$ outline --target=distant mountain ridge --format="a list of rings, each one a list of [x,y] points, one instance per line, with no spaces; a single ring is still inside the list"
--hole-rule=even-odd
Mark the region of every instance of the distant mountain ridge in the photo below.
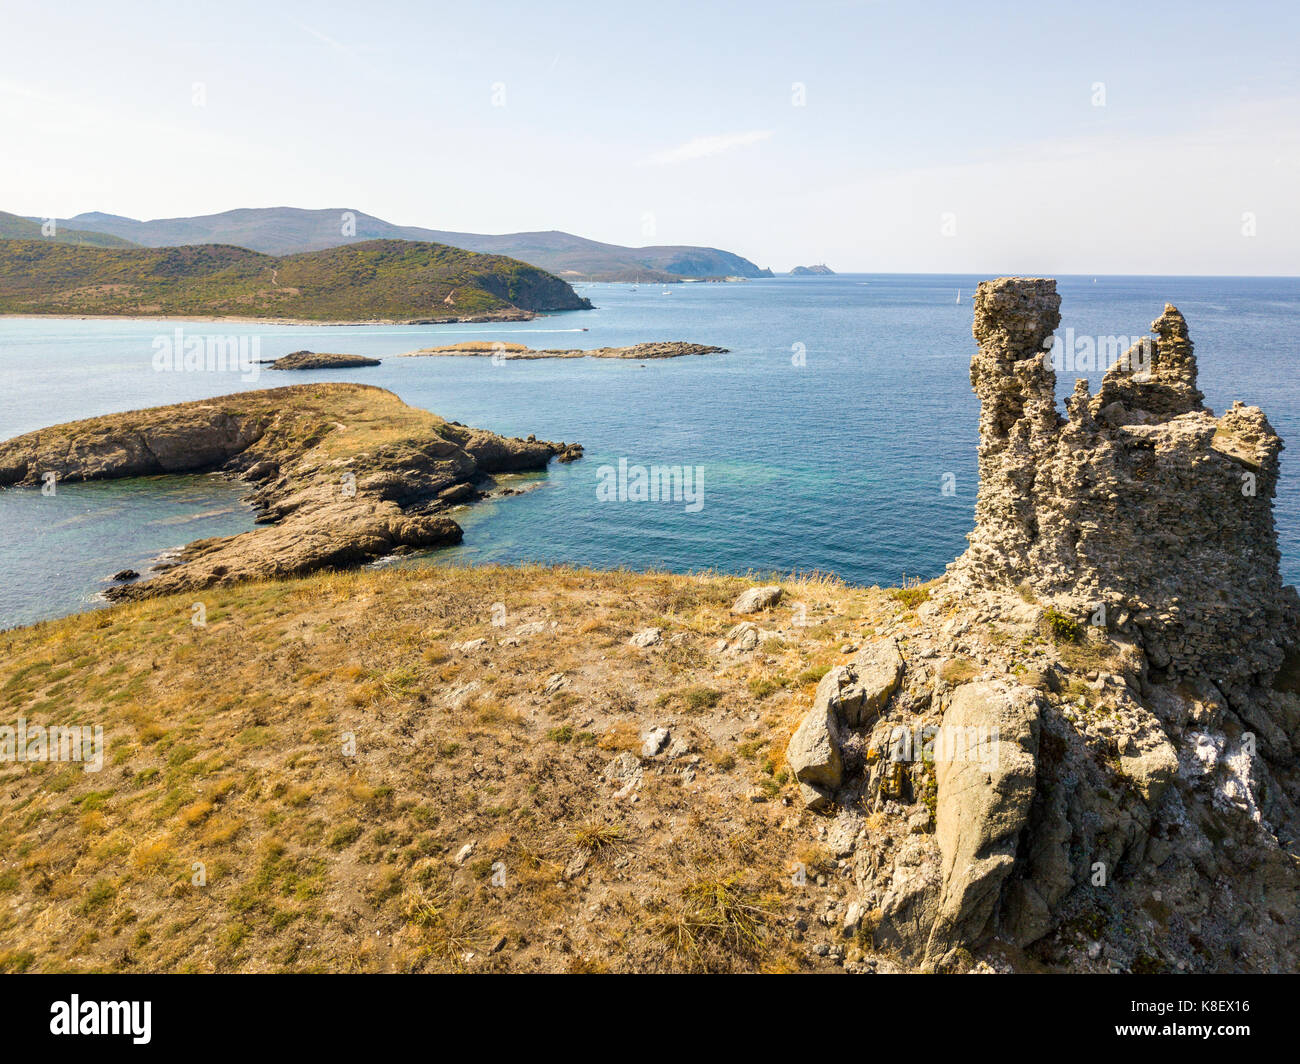
[[[522,261],[427,242],[380,240],[284,256],[272,256],[230,245],[206,244],[159,248],[89,248],[48,240],[0,239],[0,313],[93,316],[187,316],[345,322],[429,322],[483,320],[527,320],[538,312],[589,309],[592,305],[558,277]]]
[[[86,231],[69,228],[63,223],[56,222],[53,232],[47,237],[44,225],[45,219],[30,219],[0,211],[0,239],[20,239],[24,240],[45,239],[60,243],[96,247],[129,247],[134,245],[129,240],[99,231]]]
[[[208,243],[229,244],[275,255],[312,251],[375,239],[397,239],[439,243],[472,251],[515,258],[570,280],[663,282],[687,278],[760,277],[772,274],[742,256],[716,248],[685,246],[622,247],[558,231],[531,232],[491,235],[400,226],[362,212],[344,209],[309,209],[277,207],[236,209],[211,215],[143,221],[99,212],[82,213],[58,224],[120,238],[148,248]]]

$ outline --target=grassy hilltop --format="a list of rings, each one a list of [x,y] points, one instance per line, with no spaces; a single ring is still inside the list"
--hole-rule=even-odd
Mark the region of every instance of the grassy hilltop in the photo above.
[[[369,571],[237,586],[151,599],[0,634],[0,694],[11,716],[48,724],[103,724],[105,768],[89,774],[76,764],[0,764],[0,971],[787,970],[827,965],[808,946],[831,935],[807,909],[834,894],[837,861],[801,827],[782,759],[786,741],[848,629],[900,619],[907,607],[885,594],[816,580],[784,582],[791,598],[807,604],[807,626],[795,629],[785,608],[758,655],[718,654],[713,645],[734,623],[727,607],[749,581],[739,578],[493,567]],[[673,739],[658,759],[637,763],[647,727],[669,726]],[[652,625],[663,631],[653,647],[629,646],[629,636]],[[206,628],[191,625],[195,598],[206,602]],[[791,880],[798,865],[807,868],[808,888]],[[193,884],[196,861],[205,868],[206,885]]]
[[[0,240],[0,313],[109,316],[116,315],[241,317],[319,321],[367,321],[456,320],[468,317],[521,320],[539,312],[588,308],[590,304],[556,276],[514,259],[472,252],[437,244],[383,239],[278,258],[230,245],[191,245],[169,248],[90,248],[39,240]]]

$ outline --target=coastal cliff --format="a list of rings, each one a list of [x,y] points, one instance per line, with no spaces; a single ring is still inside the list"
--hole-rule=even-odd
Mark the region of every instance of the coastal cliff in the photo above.
[[[1057,411],[1045,343],[1059,321],[1054,281],[1008,277],[979,286],[970,379],[981,402],[979,499],[969,549],[934,581],[860,589],[823,577],[749,578],[523,566],[324,571],[293,579],[231,580],[234,543],[260,544],[243,577],[291,574],[299,561],[287,532],[342,529],[356,556],[311,555],[329,568],[414,537],[451,534],[442,504],[472,490],[476,472],[572,458],[576,449],[482,435],[405,407],[388,393],[355,385],[299,386],[49,430],[0,446],[0,479],[35,484],[42,469],[87,476],[226,468],[250,480],[271,527],[219,542],[102,610],[0,634],[0,692],[28,722],[51,722],[72,691],[85,718],[105,722],[108,770],[23,765],[5,774],[0,836],[11,849],[0,916],[0,970],[97,970],[631,971],[1274,972],[1300,968],[1300,679],[1293,591],[1280,583],[1271,508],[1281,442],[1256,408],[1204,409],[1188,325],[1168,306],[1132,355]],[[355,475],[356,499],[340,498],[343,472]],[[190,619],[196,597],[207,606],[205,627]],[[195,861],[211,872],[202,889],[191,880]]]

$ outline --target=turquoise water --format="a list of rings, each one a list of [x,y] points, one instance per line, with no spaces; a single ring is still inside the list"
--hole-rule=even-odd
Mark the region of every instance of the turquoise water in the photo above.
[[[422,346],[496,337],[543,347],[596,347],[681,338],[729,347],[731,354],[638,363],[609,360],[504,362],[480,358],[388,359],[380,368],[288,374],[264,371],[255,383],[234,372],[156,372],[152,366],[154,337],[171,334],[178,322],[0,320],[0,438],[89,415],[311,380],[353,380],[376,384],[445,417],[507,434],[582,442],[587,458],[543,473],[538,490],[460,512],[466,542],[431,559],[439,562],[540,561],[680,570],[823,570],[857,583],[895,583],[905,574],[932,577],[966,545],[976,488],[977,403],[969,386],[971,294],[979,277],[844,275],[831,278],[767,279],[735,284],[583,287],[599,308],[503,326],[307,327],[181,323],[188,333],[258,337],[263,359],[306,348],[386,357]],[[156,495],[156,482],[60,487],[60,505],[79,506],[76,524],[52,529],[36,492],[0,492],[0,627],[85,608],[106,574],[203,535],[244,530],[251,519],[218,478],[201,478],[179,494]],[[1218,412],[1235,398],[1261,405],[1284,438],[1300,442],[1300,279],[1062,277],[1063,322],[1079,336],[1141,335],[1170,300],[1189,320],[1208,403]],[[679,466],[701,471],[702,503],[600,501],[601,469],[622,459],[630,466]],[[1277,508],[1287,578],[1300,578],[1300,488],[1287,452]],[[210,513],[195,526],[159,523],[189,512]],[[1061,373],[1062,395],[1079,375],[1099,385],[1100,372]],[[955,477],[955,495],[941,491],[945,473]]]
[[[40,490],[0,489],[0,516],[5,532],[0,561],[4,577],[0,584],[0,628],[28,623],[102,604],[99,593],[110,584],[109,576],[129,567],[147,576],[148,565],[163,552],[197,539],[252,529],[253,511],[241,501],[246,490],[223,478],[211,475],[134,478],[122,481],[56,485],[53,495],[43,495]]]

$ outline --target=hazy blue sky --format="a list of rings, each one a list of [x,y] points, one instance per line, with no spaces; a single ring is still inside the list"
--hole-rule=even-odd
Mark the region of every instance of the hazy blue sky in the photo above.
[[[4,3],[0,106],[0,209],[47,217],[97,210],[148,218],[274,205],[360,209],[398,223],[485,232],[557,228],[621,244],[686,243],[721,246],[778,269],[823,260],[839,270],[1300,274],[1300,3],[1151,3],[793,2],[596,4],[486,2],[372,3]]]

